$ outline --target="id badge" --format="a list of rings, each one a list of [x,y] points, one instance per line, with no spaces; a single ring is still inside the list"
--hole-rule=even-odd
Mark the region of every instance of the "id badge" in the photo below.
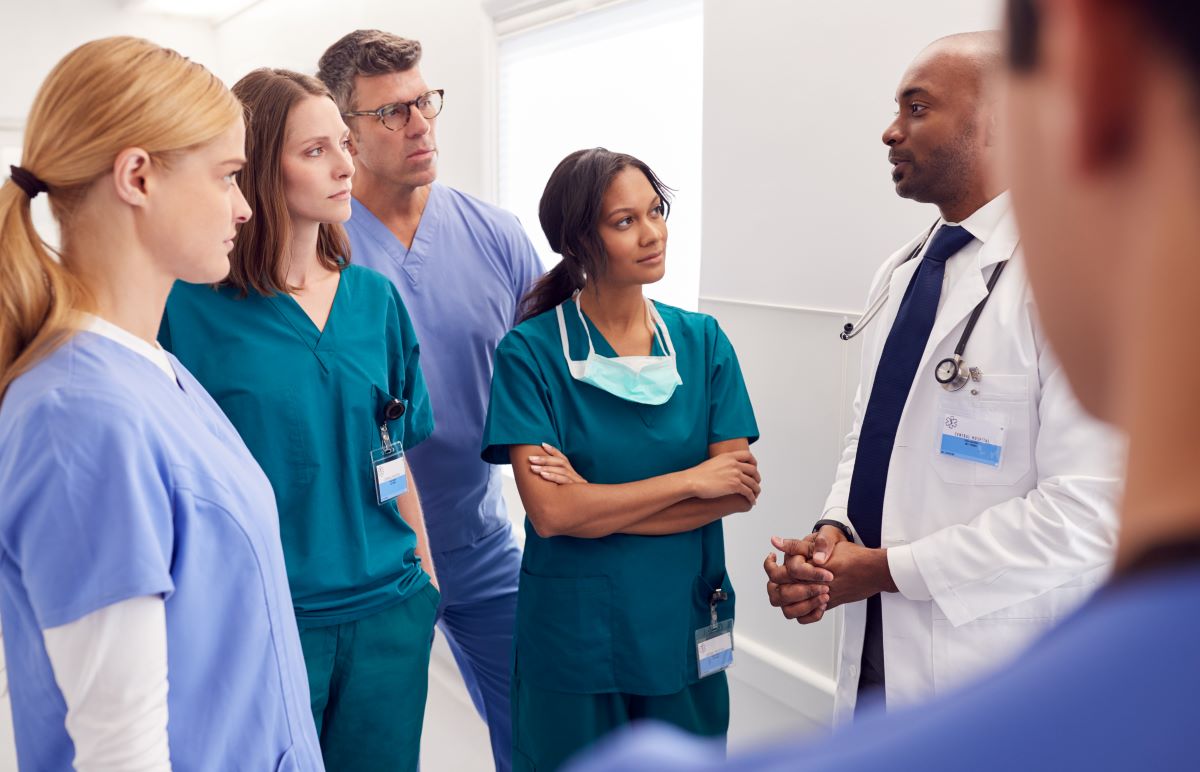
[[[733,639],[733,620],[726,620],[695,630],[697,652],[698,676],[702,678],[727,669],[733,665],[734,648]]]
[[[371,452],[371,457],[378,503],[382,504],[395,499],[408,491],[407,469],[403,449],[399,442],[392,442]]]
[[[1004,426],[988,420],[948,413],[943,416],[940,444],[940,454],[993,467],[1000,467],[1004,444]]]

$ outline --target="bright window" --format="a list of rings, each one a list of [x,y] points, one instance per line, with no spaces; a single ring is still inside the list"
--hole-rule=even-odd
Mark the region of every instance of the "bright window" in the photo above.
[[[500,204],[518,215],[549,268],[559,259],[547,245],[537,217],[538,201],[552,170],[571,151],[597,146],[633,155],[646,162],[675,193],[670,217],[666,278],[646,290],[649,296],[673,305],[695,310],[699,291],[700,246],[703,0],[631,0],[502,37],[499,46],[499,150],[498,163]]]

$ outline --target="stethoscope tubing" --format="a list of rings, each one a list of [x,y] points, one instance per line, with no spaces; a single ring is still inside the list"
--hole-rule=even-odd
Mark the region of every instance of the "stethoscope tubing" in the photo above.
[[[939,224],[940,220],[935,222],[920,242],[903,261],[893,268],[888,281],[877,298],[869,306],[856,322],[846,324],[839,336],[844,341],[849,341],[861,333],[880,312],[890,296],[890,277],[897,269],[917,256],[921,251]],[[986,286],[986,293],[973,310],[955,348],[953,357],[943,360],[952,362],[957,372],[961,373],[965,349],[980,316],[991,295],[996,284],[1007,263],[1001,261],[993,271]],[[958,387],[947,385],[955,381],[943,383],[939,377],[939,383],[951,390]]]

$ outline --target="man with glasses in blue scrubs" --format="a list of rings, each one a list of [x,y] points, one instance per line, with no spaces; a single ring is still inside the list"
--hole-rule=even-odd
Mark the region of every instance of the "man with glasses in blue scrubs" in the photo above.
[[[445,93],[428,85],[420,73],[421,43],[377,30],[358,30],[339,39],[320,59],[318,77],[329,87],[351,130],[351,149],[356,165],[351,219],[346,225],[354,261],[387,275],[399,290],[415,326],[436,421],[434,435],[408,455],[420,488],[442,601],[438,623],[453,652],[476,707],[488,724],[497,770],[509,770],[511,750],[510,687],[517,585],[521,558],[502,499],[499,468],[484,463],[479,455],[496,345],[514,323],[521,298],[544,269],[516,216],[436,182],[438,149],[434,131]]]

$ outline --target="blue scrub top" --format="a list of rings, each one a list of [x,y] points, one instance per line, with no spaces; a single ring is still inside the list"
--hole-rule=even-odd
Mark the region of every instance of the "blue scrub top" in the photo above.
[[[175,769],[323,769],[310,706],[305,667],[290,600],[271,485],[232,426],[196,380],[174,359],[178,386],[145,357],[95,333],[81,332],[12,383],[0,408],[0,608],[19,765],[27,770],[70,770],[75,751],[64,725],[66,709],[43,644],[42,630],[70,623],[109,605],[140,596],[164,596],[168,645],[170,754]]]
[[[415,556],[416,534],[398,514],[396,500],[378,503],[371,452],[381,446],[381,411],[391,399],[400,399],[407,407],[402,417],[389,423],[389,437],[409,450],[425,440],[433,429],[433,417],[420,366],[420,347],[399,295],[386,279],[370,269],[349,264],[343,271],[324,330],[318,330],[301,306],[287,294],[241,296],[235,288],[176,283],[166,307],[159,340],[195,373],[235,426],[274,486],[281,520],[281,532],[296,613],[305,626],[340,624],[370,615],[411,596],[430,580]]]
[[[698,680],[694,632],[710,623],[709,599],[715,589],[724,588],[730,599],[718,605],[719,619],[733,618],[733,592],[725,570],[722,523],[718,521],[691,531],[665,536],[612,535],[602,538],[540,537],[529,523],[518,596],[516,673],[538,688],[577,693],[673,694]],[[564,357],[556,314],[552,309],[519,325],[501,341],[498,351],[481,457],[493,464],[509,464],[509,446],[548,442],[561,450],[585,479],[598,484],[628,483],[687,469],[706,460],[710,444],[737,438],[758,439],[758,429],[734,349],[713,318],[658,303],[675,349],[682,383],[666,404],[654,406],[630,402],[572,378]],[[586,359],[589,344],[572,300],[563,308],[573,360]],[[588,319],[596,354],[609,357],[617,355]]]
[[[842,731],[808,740],[776,743],[723,760],[723,749],[660,725],[648,724],[620,733],[569,765],[570,772],[786,772],[791,770],[857,772],[888,769],[957,772],[1009,772],[1016,769],[1109,771],[1197,769],[1196,736],[1200,723],[1197,699],[1200,688],[1200,564],[1129,578],[1107,589],[1032,646],[1017,662],[977,683],[927,704],[862,718]]]
[[[435,553],[470,545],[508,524],[499,471],[478,459],[496,345],[515,322],[518,303],[544,269],[515,215],[435,182],[411,246],[408,250],[360,201],[352,201],[353,216],[345,227],[350,238],[352,260],[386,275],[400,291],[422,345],[422,367],[430,390],[439,406],[436,429],[428,440],[408,455],[419,485],[430,540]]]

